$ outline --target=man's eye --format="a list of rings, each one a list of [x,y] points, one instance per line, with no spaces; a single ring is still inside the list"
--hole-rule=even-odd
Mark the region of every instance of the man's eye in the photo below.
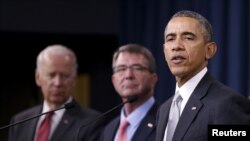
[[[119,67],[121,68],[117,68],[116,71],[117,72],[125,71],[127,69],[124,67]]]
[[[49,76],[47,77],[51,78],[55,77],[55,74],[53,73],[51,73],[47,75]]]
[[[64,79],[66,79],[70,77],[70,75],[68,74],[63,74],[60,76]]]
[[[190,36],[185,36],[185,39],[190,40],[194,40],[194,37]]]
[[[143,70],[143,67],[139,66],[133,66],[132,69],[134,70],[138,70],[139,71]]]
[[[171,37],[169,37],[165,39],[167,40],[165,41],[171,41],[175,39]]]

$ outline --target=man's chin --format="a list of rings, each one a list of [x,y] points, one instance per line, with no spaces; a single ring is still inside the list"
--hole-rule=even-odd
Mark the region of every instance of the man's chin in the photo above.
[[[134,92],[130,92],[128,93],[122,94],[124,95],[121,97],[126,98],[133,96],[138,94]]]
[[[64,104],[66,101],[67,100],[59,99],[53,99],[52,98],[51,103],[58,106],[60,105],[60,106]]]

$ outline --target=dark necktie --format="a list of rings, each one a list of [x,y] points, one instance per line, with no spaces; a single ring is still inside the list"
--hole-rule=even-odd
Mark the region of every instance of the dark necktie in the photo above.
[[[53,114],[53,112],[51,112],[47,114],[46,115],[44,119],[40,125],[37,133],[37,141],[48,141],[49,139],[49,135],[51,124],[51,118]]]

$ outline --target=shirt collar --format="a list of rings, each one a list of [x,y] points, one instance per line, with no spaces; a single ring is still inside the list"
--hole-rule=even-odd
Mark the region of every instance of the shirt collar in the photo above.
[[[47,112],[51,110],[49,106],[48,107],[48,103],[45,99],[43,103],[43,108],[42,113]],[[71,97],[69,97],[67,101],[62,105],[59,107],[63,107],[66,103],[68,103],[72,102],[73,98]],[[54,114],[61,112],[63,113],[65,110],[66,109],[62,109],[58,111],[53,112],[56,113]]]
[[[140,122],[145,116],[151,108],[155,102],[155,100],[153,96],[150,97],[150,98],[137,108],[131,113],[126,117],[124,113],[124,107],[122,108],[121,113],[120,119],[121,121],[125,119],[126,118],[129,122],[132,127],[134,126],[134,127],[138,126]]]
[[[179,88],[177,82],[176,85],[176,89],[175,94],[178,90],[182,98],[181,110],[181,114],[188,100],[196,87],[202,78],[203,78],[207,71],[207,67],[206,67],[203,69],[197,74],[189,80],[183,85],[180,87]]]

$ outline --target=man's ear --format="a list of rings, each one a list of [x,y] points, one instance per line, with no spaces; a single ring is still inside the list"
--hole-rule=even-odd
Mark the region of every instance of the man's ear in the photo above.
[[[111,80],[114,86],[115,83],[114,82],[114,74],[112,74],[111,79]]]
[[[206,59],[207,60],[208,60],[212,58],[215,54],[217,50],[217,46],[215,42],[209,42],[211,43],[207,43],[206,48],[206,57],[205,55]]]
[[[40,75],[37,69],[35,71],[35,81],[38,87],[39,85],[40,87],[40,78],[41,80]]]

